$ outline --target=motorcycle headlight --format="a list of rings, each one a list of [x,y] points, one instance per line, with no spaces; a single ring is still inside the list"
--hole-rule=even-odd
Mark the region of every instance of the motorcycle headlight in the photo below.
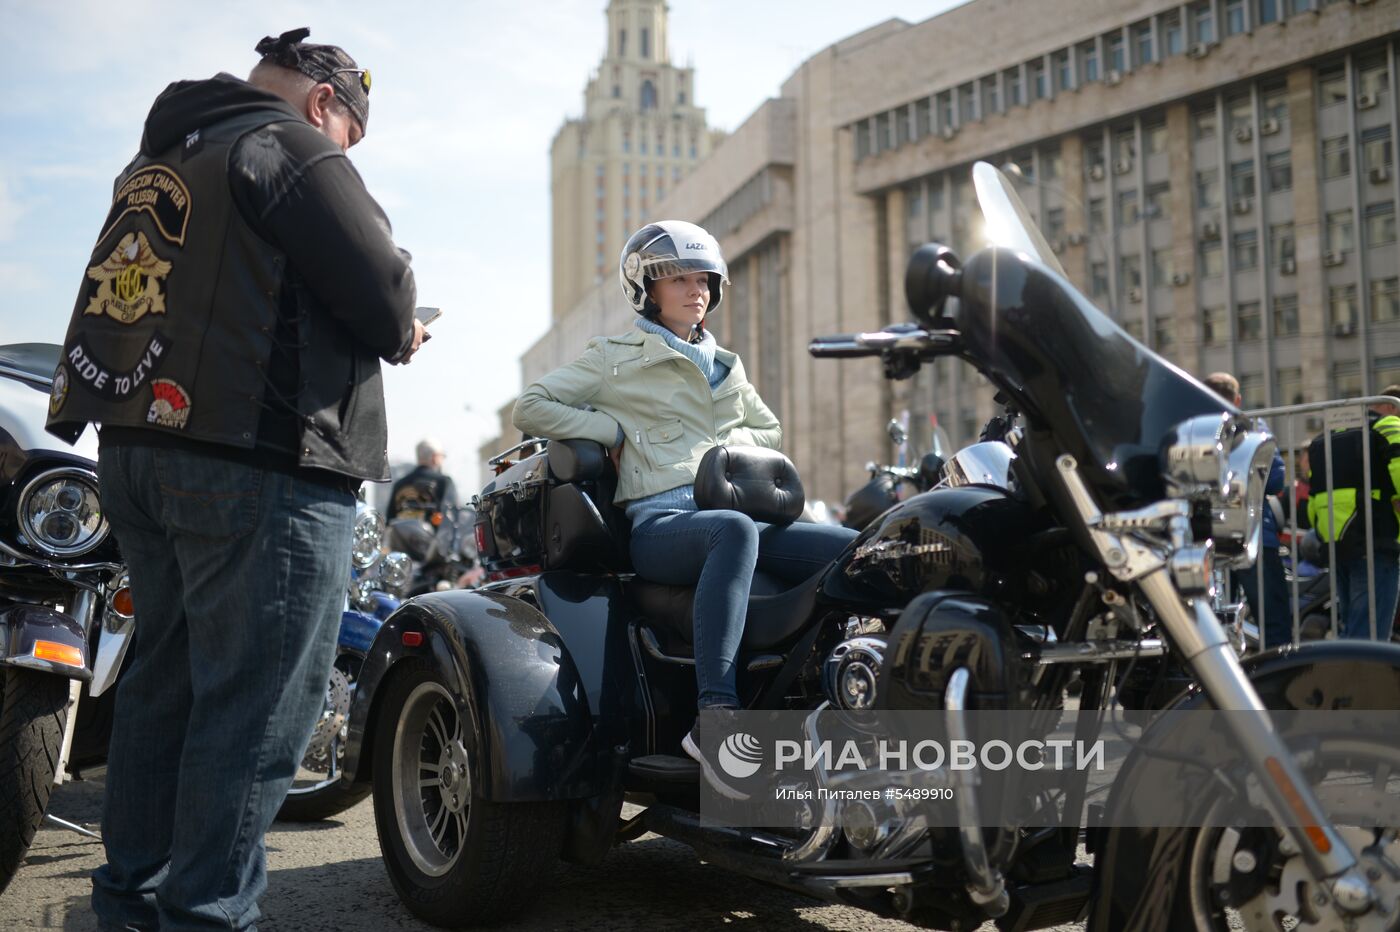
[[[410,581],[412,572],[411,559],[405,554],[397,551],[387,554],[381,566],[380,580],[384,591],[396,596],[401,596]]]
[[[1250,566],[1258,556],[1262,531],[1265,484],[1276,446],[1270,433],[1253,427],[1248,420],[1223,413],[1194,417],[1175,427],[1164,448],[1165,479],[1174,494],[1202,501],[1208,505],[1217,563],[1227,566]]]
[[[352,539],[352,562],[355,567],[362,570],[372,566],[379,557],[382,537],[382,520],[380,514],[372,508],[365,508],[360,511],[355,520]]]
[[[17,515],[20,531],[29,545],[51,557],[73,558],[89,553],[106,539],[110,529],[100,506],[96,473],[77,467],[62,467],[41,472],[27,484],[19,497]]]

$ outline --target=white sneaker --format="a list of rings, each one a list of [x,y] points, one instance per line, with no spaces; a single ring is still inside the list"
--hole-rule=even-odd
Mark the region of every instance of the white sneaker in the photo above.
[[[750,795],[726,783],[716,762],[707,758],[701,750],[699,735],[699,723],[697,723],[682,741],[682,746],[686,753],[700,765],[704,778],[713,790],[726,798],[737,801],[749,800]]]

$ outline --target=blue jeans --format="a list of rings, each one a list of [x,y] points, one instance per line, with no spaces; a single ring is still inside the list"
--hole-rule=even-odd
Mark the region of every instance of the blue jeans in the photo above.
[[[1334,583],[1341,636],[1347,638],[1370,639],[1369,603],[1367,581],[1367,563],[1364,557],[1353,559],[1338,559]],[[1395,552],[1375,551],[1374,556],[1374,572],[1377,640],[1389,641],[1400,592],[1400,559]]]
[[[101,501],[129,567],[136,612],[136,635],[118,689],[105,792],[103,836],[108,862],[94,873],[93,907],[103,928],[244,929],[254,924],[266,885],[264,837],[295,775],[323,701],[348,577],[354,498],[348,491],[184,450],[105,445],[100,452]]]
[[[737,662],[754,568],[793,584],[803,582],[833,560],[858,533],[852,529],[814,524],[768,525],[728,509],[661,515],[644,521],[632,530],[630,551],[634,568],[643,579],[671,585],[695,586],[693,647],[696,664],[699,707],[738,706]]]
[[[1261,547],[1257,565],[1236,571],[1233,576],[1239,583],[1263,636],[1262,649],[1270,649],[1292,642],[1293,631],[1290,593],[1278,547]],[[1261,569],[1263,577],[1263,604],[1260,603],[1259,580]]]

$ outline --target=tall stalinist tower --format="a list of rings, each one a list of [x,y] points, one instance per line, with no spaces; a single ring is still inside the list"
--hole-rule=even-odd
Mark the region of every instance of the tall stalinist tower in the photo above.
[[[610,0],[606,12],[608,39],[606,55],[585,89],[583,117],[567,121],[558,132],[551,147],[553,318],[559,319],[598,282],[613,274],[624,238],[636,227],[656,217],[656,202],[710,151],[711,142],[703,110],[695,105],[693,69],[671,66],[667,43],[668,8],[664,0]]]

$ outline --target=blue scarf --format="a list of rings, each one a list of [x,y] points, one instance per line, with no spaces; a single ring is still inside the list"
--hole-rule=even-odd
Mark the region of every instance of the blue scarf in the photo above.
[[[717,342],[708,330],[704,331],[703,338],[697,343],[689,343],[678,337],[667,328],[646,318],[639,317],[635,325],[642,330],[662,336],[669,346],[692,361],[704,376],[712,389],[717,388],[729,374],[730,368],[716,359]]]

